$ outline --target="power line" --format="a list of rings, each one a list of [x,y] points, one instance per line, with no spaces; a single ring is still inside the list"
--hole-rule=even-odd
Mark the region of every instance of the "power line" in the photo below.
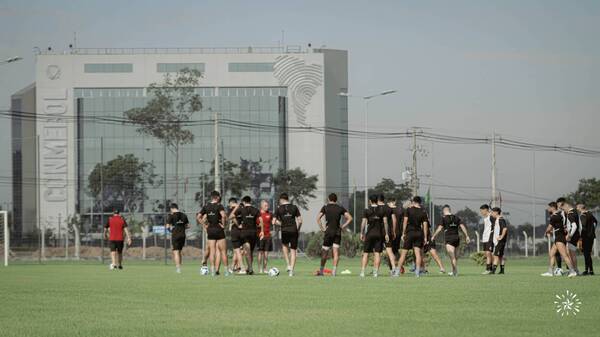
[[[413,133],[409,130],[397,132],[366,131],[319,126],[290,126],[270,124],[265,124],[221,118],[218,123],[222,126],[237,130],[248,130],[256,132],[271,132],[280,131],[288,133],[310,133],[322,135],[364,139],[366,135],[368,139],[403,139],[413,137]],[[530,151],[547,152],[556,152],[579,156],[592,157],[600,157],[600,150],[578,146],[566,145],[553,145],[527,142],[500,136],[496,136],[495,142],[497,146],[505,148]],[[442,134],[423,130],[419,130],[414,137],[419,139],[437,143],[468,145],[475,145],[492,144],[492,137],[470,137]],[[77,123],[86,122],[102,124],[137,126],[127,118],[104,116],[67,116],[61,119],[61,123]],[[26,120],[36,120],[40,119],[55,123],[56,117],[40,115],[29,112],[10,110],[0,110],[0,118],[16,118]],[[160,122],[174,125],[191,127],[196,126],[214,126],[214,119],[175,121],[164,120]]]

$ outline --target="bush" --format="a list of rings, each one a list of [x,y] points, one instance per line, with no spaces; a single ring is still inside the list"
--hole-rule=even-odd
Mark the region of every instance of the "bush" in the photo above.
[[[347,232],[343,232],[341,241],[340,250],[340,255],[342,255],[351,258],[355,257],[359,252],[362,246],[359,235]],[[321,252],[324,234],[324,233],[320,231],[318,232],[314,232],[306,233],[305,236],[308,243],[306,249],[306,254],[311,257],[321,257]]]
[[[486,264],[486,260],[485,253],[482,251],[479,252],[471,253],[470,258],[474,261],[479,265],[484,265]]]
[[[309,256],[314,258],[321,256],[321,252],[323,239],[323,232],[319,231],[320,232],[315,232],[305,233],[305,237],[308,243],[306,247],[305,253]]]
[[[352,258],[358,255],[362,247],[362,243],[360,240],[360,235],[344,231],[342,234],[342,238],[340,250],[340,254],[345,256],[349,258]]]

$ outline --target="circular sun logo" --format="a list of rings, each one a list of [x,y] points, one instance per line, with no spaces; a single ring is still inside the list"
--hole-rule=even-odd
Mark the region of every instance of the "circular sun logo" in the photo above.
[[[566,290],[566,292],[562,294],[556,294],[555,296],[556,300],[554,301],[556,313],[562,317],[567,316],[575,316],[579,313],[580,309],[582,303],[575,293]]]

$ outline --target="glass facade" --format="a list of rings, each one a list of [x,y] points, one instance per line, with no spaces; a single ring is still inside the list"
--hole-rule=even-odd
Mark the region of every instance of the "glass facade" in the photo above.
[[[205,63],[157,63],[157,72],[161,73],[178,72],[186,68],[193,70],[197,70],[201,72],[205,71]]]
[[[87,73],[129,73],[133,72],[133,64],[129,63],[89,63],[84,65],[84,72]]]
[[[274,63],[229,63],[228,68],[229,72],[273,72]]]
[[[252,174],[251,183],[243,192],[257,198],[271,198],[272,175],[286,166],[286,140],[285,127],[286,123],[287,89],[278,87],[236,88],[222,88],[206,87],[195,89],[203,101],[203,109],[192,116],[192,123],[185,127],[194,133],[194,142],[181,147],[179,153],[179,191],[176,199],[175,155],[169,151],[155,138],[137,133],[137,127],[126,122],[125,111],[145,106],[149,99],[145,88],[78,88],[74,90],[78,119],[78,210],[80,214],[98,213],[103,209],[108,213],[113,207],[124,208],[123,201],[111,194],[111,186],[104,184],[104,207],[100,207],[100,196],[92,197],[88,191],[88,177],[98,163],[106,163],[120,155],[132,154],[138,159],[153,165],[159,184],[144,187],[148,198],[139,205],[136,212],[150,216],[162,214],[161,206],[167,200],[177,200],[181,209],[190,213],[198,210],[198,204],[202,199],[202,180],[205,182],[205,196],[209,193],[208,188],[212,186],[214,165],[214,112],[219,114],[219,140],[221,173],[226,176],[228,164],[248,167]],[[231,179],[226,179],[221,189],[224,193],[224,201],[232,195]]]

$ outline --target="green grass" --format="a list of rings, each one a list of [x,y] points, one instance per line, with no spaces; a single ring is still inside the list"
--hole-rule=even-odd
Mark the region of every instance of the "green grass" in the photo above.
[[[600,277],[558,278],[543,278],[538,275],[544,271],[545,259],[509,260],[506,275],[482,276],[480,267],[465,259],[459,261],[461,274],[457,279],[436,274],[417,279],[413,276],[369,278],[358,278],[358,260],[341,260],[341,269],[349,268],[353,275],[321,278],[310,276],[319,262],[300,259],[297,277],[240,276],[211,278],[199,276],[197,263],[189,261],[184,266],[183,274],[175,274],[173,266],[165,266],[157,262],[129,262],[124,271],[109,271],[106,266],[93,263],[56,263],[41,265],[14,265],[0,269],[0,336],[145,336],[361,336],[519,336],[598,335],[600,327]],[[560,317],[554,312],[554,294],[573,291],[582,299],[581,312],[575,317]],[[283,261],[273,261],[274,265],[284,269]]]

